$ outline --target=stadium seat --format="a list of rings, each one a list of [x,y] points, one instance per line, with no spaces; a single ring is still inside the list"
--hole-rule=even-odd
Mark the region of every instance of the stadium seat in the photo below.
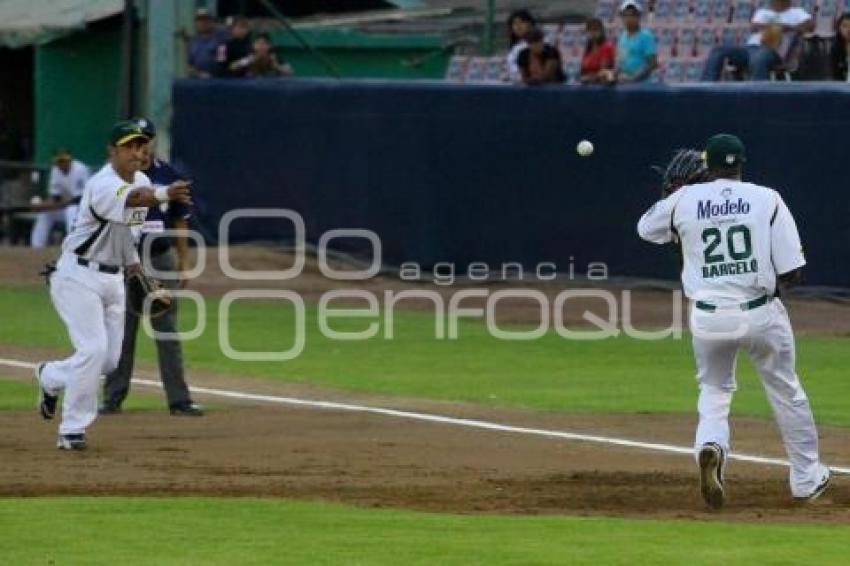
[[[486,61],[486,65],[485,82],[492,83],[501,83],[507,81],[508,76],[507,63],[505,57],[501,56],[491,56]]]
[[[560,32],[559,36],[555,42],[561,52],[562,58],[565,62],[570,60],[581,59],[585,40],[584,25],[565,25]]]
[[[608,24],[614,21],[617,15],[617,6],[615,0],[600,0],[597,7],[596,16],[605,23]]]
[[[704,58],[707,57],[710,52],[718,43],[718,38],[716,28],[712,27],[703,27],[698,30],[697,35],[697,48],[696,52],[698,57]]]
[[[711,0],[696,0],[693,9],[693,20],[695,24],[702,25],[711,23],[712,19],[712,4]]]
[[[676,53],[676,45],[678,38],[678,28],[668,26],[665,26],[654,29],[657,39],[658,54],[659,58],[665,60],[670,58]]]
[[[738,37],[738,31],[733,28],[726,28],[721,32],[720,39],[720,44],[724,46],[733,46],[739,44]]]
[[[564,67],[564,72],[567,78],[567,83],[578,83],[580,77],[581,65],[580,61],[572,61],[565,64]]]
[[[679,39],[677,52],[677,56],[683,59],[696,57],[697,49],[697,41],[696,30],[692,27],[685,27],[680,30],[679,35]]]
[[[652,22],[655,24],[665,24],[670,22],[673,18],[673,0],[657,0],[654,6],[654,10],[652,16]]]
[[[467,70],[465,82],[470,83],[482,83],[486,82],[487,68],[487,63],[486,58],[480,57],[472,57],[469,62]]]
[[[752,0],[737,0],[734,5],[733,22],[738,23],[747,23],[751,22],[754,12],[754,6]]]
[[[462,83],[466,81],[466,76],[469,64],[469,57],[462,55],[453,55],[450,59],[445,76],[445,80],[449,82]]]
[[[557,45],[561,32],[561,26],[556,24],[545,24],[539,27],[544,34],[544,41],[552,45]]]
[[[671,60],[664,63],[665,71],[663,75],[665,82],[673,84],[683,82],[684,73],[683,72],[683,63],[677,60]]]
[[[684,78],[684,82],[699,82],[702,74],[703,68],[705,63],[704,59],[694,61],[693,60],[685,64]]]
[[[673,9],[673,20],[679,23],[686,23],[690,21],[691,17],[691,11],[690,0],[674,0]]]
[[[469,63],[465,82],[469,83],[490,84],[495,84],[505,82],[507,75],[504,57],[498,56],[492,57],[472,57]]]
[[[732,5],[730,0],[715,0],[712,9],[712,22],[716,25],[726,25],[731,23]]]

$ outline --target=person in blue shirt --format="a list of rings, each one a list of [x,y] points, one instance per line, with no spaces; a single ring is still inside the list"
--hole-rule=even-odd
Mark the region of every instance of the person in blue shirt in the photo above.
[[[205,79],[217,76],[220,72],[220,65],[218,60],[219,48],[226,43],[229,38],[227,31],[217,27],[215,20],[208,10],[202,8],[197,10],[195,20],[196,33],[189,41],[187,47],[189,77]]]
[[[159,207],[150,207],[141,230],[139,253],[143,268],[152,268],[164,272],[185,273],[188,269],[188,238],[184,234],[173,237],[154,236],[167,228],[186,232],[191,214],[189,207],[171,201]],[[175,339],[156,339],[161,379],[171,414],[177,416],[203,416],[203,409],[192,401],[185,379],[181,343]],[[129,392],[134,364],[135,347],[140,318],[127,309],[121,355],[118,367],[107,376],[104,383],[103,398],[99,413],[103,415],[119,414]],[[150,179],[153,186],[165,186],[184,178],[167,163],[155,157],[153,147],[156,131],[152,122],[143,118],[132,119],[151,140],[147,147],[147,163],[143,163],[142,170]],[[161,316],[151,319],[151,326],[158,333],[177,333],[177,304],[175,300],[167,312]],[[186,279],[162,279],[163,284],[169,288],[185,288]],[[149,254],[143,253],[144,239],[152,237]]]
[[[626,83],[634,83],[646,81],[658,65],[657,56],[656,40],[652,32],[641,28],[642,6],[634,0],[625,0],[620,7],[620,13],[625,28],[618,39],[617,48],[617,68],[609,77],[609,82]]]

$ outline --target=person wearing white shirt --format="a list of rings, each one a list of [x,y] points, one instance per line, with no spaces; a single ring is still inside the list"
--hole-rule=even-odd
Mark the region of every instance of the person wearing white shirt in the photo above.
[[[33,225],[30,242],[32,248],[44,248],[48,243],[50,231],[55,223],[63,222],[67,233],[71,233],[78,210],[78,204],[82,196],[83,189],[90,176],[90,172],[87,166],[74,158],[68,150],[61,148],[54,153],[48,186],[48,198],[57,208],[39,213]]]
[[[172,200],[191,205],[189,182],[177,181],[166,187],[151,187],[151,181],[140,169],[149,139],[135,122],[121,121],[113,127],[109,145],[110,161],[87,182],[81,199],[79,217],[74,228],[62,243],[62,254],[48,280],[52,303],[65,325],[75,352],[69,358],[39,364],[35,373],[40,387],[38,410],[43,418],[49,420],[55,418],[60,392],[64,392],[57,448],[69,450],[81,450],[87,447],[86,430],[97,417],[97,391],[100,376],[110,372],[118,365],[124,331],[125,311],[125,270],[136,273],[141,269],[132,229],[143,224],[149,208]]]
[[[706,62],[702,77],[702,81],[718,81],[722,73],[724,62],[728,60],[736,68],[749,70],[751,80],[765,81],[770,79],[771,70],[781,65],[801,35],[814,30],[815,22],[811,15],[803,8],[791,6],[791,0],[771,0],[768,7],[758,9],[752,19],[753,34],[749,38],[745,47],[733,46],[717,47],[712,50]],[[780,36],[776,42],[765,32],[773,28],[777,30]]]
[[[527,10],[516,10],[510,14],[507,23],[509,38],[509,51],[506,62],[508,76],[508,80],[513,83],[522,83],[522,74],[518,64],[519,55],[528,45],[527,38],[536,27],[536,21],[532,14]]]

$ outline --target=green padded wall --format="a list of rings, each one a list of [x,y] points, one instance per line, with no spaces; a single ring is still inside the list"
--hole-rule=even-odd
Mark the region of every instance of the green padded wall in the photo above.
[[[117,25],[107,27],[99,26],[37,47],[35,59],[35,160],[46,163],[55,147],[68,146],[77,158],[92,166],[98,166],[104,162],[109,128],[118,117],[121,74],[121,28]]]

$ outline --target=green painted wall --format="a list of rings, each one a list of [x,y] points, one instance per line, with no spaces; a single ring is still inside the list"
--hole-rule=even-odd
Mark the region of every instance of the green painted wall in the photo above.
[[[299,29],[299,33],[328,59],[332,62],[342,77],[349,78],[418,79],[439,79],[443,78],[451,53],[442,48],[441,37],[428,35],[408,35],[402,36],[365,34],[346,29],[325,29],[319,30]],[[322,77],[331,76],[319,60],[301,46],[293,35],[284,31],[276,31],[271,37],[280,57],[292,64],[298,76],[309,77]],[[419,65],[410,65],[415,60],[421,61]]]
[[[118,117],[121,73],[121,29],[90,29],[37,47],[35,57],[35,159],[39,162],[47,162],[56,146],[68,146],[79,159],[95,167],[104,161],[109,129]]]

